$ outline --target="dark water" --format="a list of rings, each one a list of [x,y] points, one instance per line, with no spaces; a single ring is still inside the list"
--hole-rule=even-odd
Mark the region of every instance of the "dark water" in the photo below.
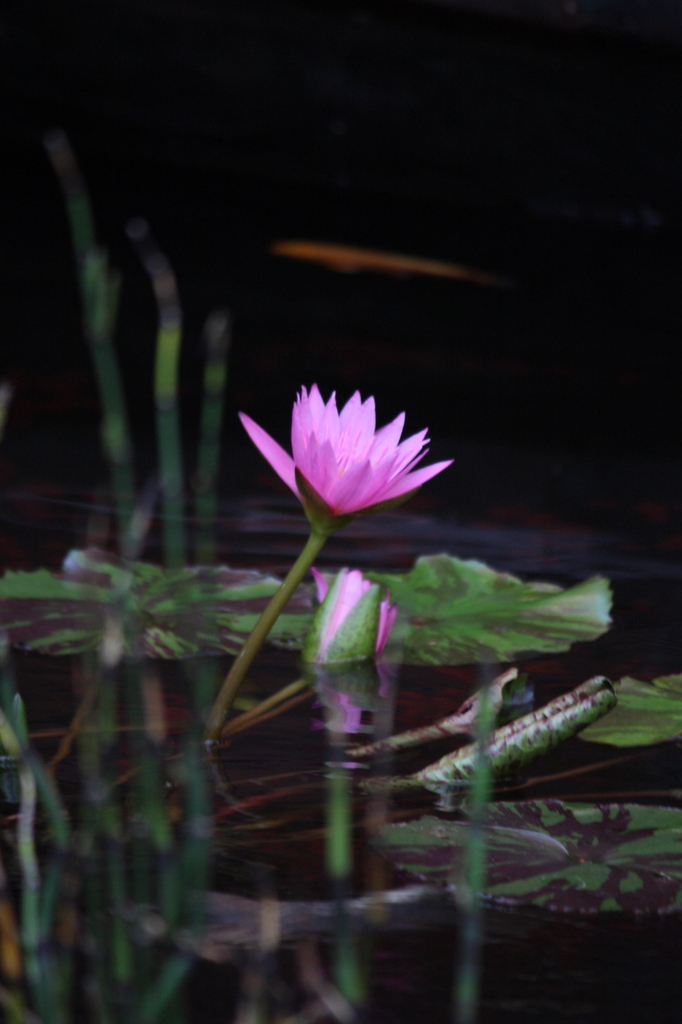
[[[575,505],[561,522],[548,524],[536,507],[511,504],[512,495],[500,495],[500,504],[462,517],[436,489],[422,510],[409,506],[393,514],[359,523],[333,538],[322,562],[404,568],[419,554],[443,550],[487,560],[498,568],[567,583],[602,570],[614,583],[614,626],[603,638],[563,654],[525,659],[518,664],[535,681],[538,704],[598,672],[616,679],[627,672],[644,679],[679,670],[682,664],[679,618],[682,599],[682,570],[670,541],[678,512],[674,505],[643,503],[639,510],[626,505],[576,514]],[[682,925],[677,916],[636,920],[611,915],[585,920],[538,911],[489,909],[486,916],[481,1022],[565,1019],[596,1022],[613,1013],[624,1021],[674,1021],[682,985],[678,962]],[[266,865],[282,899],[326,898],[323,821],[325,740],[322,709],[308,698],[279,716],[234,738],[222,755],[238,807],[217,806],[215,885],[224,891],[256,895],[259,866]],[[667,791],[681,787],[682,749],[676,742],[626,752],[574,739],[529,767],[517,788],[500,790],[499,798],[558,796],[590,800],[621,799],[678,805]],[[372,980],[370,1022],[448,1021],[457,938],[456,915],[436,926],[421,923],[416,908],[414,929],[374,935],[370,951]],[[79,542],[88,519],[84,493],[76,505],[66,490],[60,496],[8,491],[3,504],[2,540],[16,565],[55,564],[69,545]],[[219,524],[220,558],[237,563],[286,567],[305,533],[299,509],[285,497],[255,495],[226,505]],[[469,693],[477,678],[474,667],[421,668],[402,666],[398,678],[396,729],[422,724],[451,712]],[[74,705],[71,659],[50,659],[18,651],[15,661],[32,728],[38,733],[68,724]],[[215,1007],[235,1004],[241,958],[229,965],[202,965],[190,988],[194,1020],[213,1019]],[[292,652],[263,651],[251,676],[247,696],[256,700],[295,678],[297,660]],[[181,665],[162,665],[169,730],[177,736],[186,718],[186,681]],[[362,893],[371,856],[364,838],[362,797],[355,800],[355,890]],[[409,815],[433,811],[435,797],[394,798],[392,812]],[[285,943],[278,970],[296,1000],[294,951]],[[65,759],[59,773],[65,792],[75,799],[78,773],[74,758]],[[445,741],[403,761],[401,771],[424,764],[449,749]],[[57,738],[45,736],[36,740],[46,757],[55,749]],[[387,868],[386,885],[404,884],[393,870]],[[589,772],[541,781],[594,764]],[[633,755],[626,763],[607,764],[624,753]],[[156,553],[153,534],[147,556]]]

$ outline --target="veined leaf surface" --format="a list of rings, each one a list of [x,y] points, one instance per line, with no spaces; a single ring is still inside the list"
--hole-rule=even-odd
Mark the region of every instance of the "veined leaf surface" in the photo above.
[[[224,567],[192,567],[170,570],[139,561],[127,566],[108,553],[92,550],[70,552],[61,572],[6,573],[0,581],[0,628],[6,629],[13,643],[53,654],[72,654],[98,644],[105,612],[115,590],[125,591],[144,654],[171,659],[202,652],[236,653],[280,581],[274,576],[251,570],[235,570]],[[404,654],[409,664],[460,664],[491,660],[510,661],[523,651],[562,651],[578,640],[592,640],[608,629],[611,598],[608,580],[596,577],[566,590],[544,583],[527,583],[478,563],[441,555],[419,559],[409,574],[368,574],[386,586],[410,619]],[[312,615],[311,588],[304,583],[278,619],[268,639],[276,645],[299,649]]]
[[[682,673],[654,679],[652,683],[646,683],[631,677],[623,677],[615,686],[618,702],[615,708],[581,733],[581,738],[589,741],[605,743],[620,747],[655,744],[682,735]]]
[[[117,590],[123,593],[142,654],[162,658],[178,658],[201,653],[222,652],[236,654],[280,582],[275,576],[252,570],[235,570],[225,567],[191,567],[169,570],[141,561],[127,566],[105,552],[93,550],[69,552],[60,574],[41,570],[34,572],[8,572],[0,581],[0,627],[6,630],[14,644],[52,654],[73,654],[96,646],[101,638],[105,614]],[[299,647],[312,615],[311,589],[302,586],[275,625],[268,639],[279,645]]]
[[[550,910],[589,914],[608,911],[639,913],[666,912],[682,908],[682,809],[628,804],[577,804],[555,800],[491,803],[485,817],[488,868],[484,895],[495,902],[510,905],[530,904]],[[462,875],[471,826],[426,816],[416,821],[385,826],[379,838],[379,850],[400,869],[434,884],[457,887]]]
[[[508,573],[499,573],[479,561],[466,561],[443,554],[419,558],[412,570],[405,574],[367,573],[369,578],[386,586],[392,598],[409,617],[409,626],[405,640],[404,661],[413,664],[464,664],[482,661],[513,661],[525,652],[557,652],[566,650],[575,642],[595,639],[604,633],[610,626],[611,592],[608,580],[597,576],[567,589],[543,582],[524,582]]]

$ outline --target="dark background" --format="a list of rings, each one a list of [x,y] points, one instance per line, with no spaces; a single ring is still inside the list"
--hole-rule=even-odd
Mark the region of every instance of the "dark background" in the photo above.
[[[5,480],[15,484],[30,479],[91,486],[105,479],[97,442],[98,405],[80,326],[79,307],[62,199],[41,145],[42,134],[54,125],[66,129],[89,184],[101,239],[125,274],[117,339],[132,411],[141,481],[153,464],[152,376],[155,312],[148,283],[123,232],[129,217],[143,214],[176,270],[185,316],[182,401],[187,449],[193,445],[202,361],[201,325],[214,307],[228,307],[234,318],[227,415],[224,485],[231,494],[273,484],[244,441],[235,411],[243,408],[285,443],[292,399],[300,385],[314,382],[345,399],[357,387],[376,396],[381,423],[405,408],[409,432],[429,425],[435,456],[457,455],[458,466],[429,491],[466,512],[524,502],[542,515],[599,519],[597,505],[628,505],[625,520],[639,504],[680,512],[679,350],[682,133],[682,15],[675,3],[372,2],[89,0],[5,4],[1,15],[3,263],[0,285],[3,368],[18,386],[4,446]],[[509,291],[431,277],[341,273],[268,254],[272,240],[291,237],[342,243],[457,262],[509,277],[516,286]],[[580,485],[564,483],[566,465],[579,466]]]

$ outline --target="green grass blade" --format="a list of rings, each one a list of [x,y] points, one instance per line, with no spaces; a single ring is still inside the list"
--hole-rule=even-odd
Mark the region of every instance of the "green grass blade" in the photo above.
[[[157,439],[163,510],[163,537],[165,561],[168,566],[181,566],[185,559],[182,447],[177,393],[180,349],[182,337],[182,316],[175,278],[170,264],[152,238],[145,220],[137,218],[128,223],[127,232],[141,262],[151,279],[158,308],[158,319],[154,387],[156,411]]]
[[[134,492],[133,453],[123,386],[114,344],[114,339],[120,282],[119,275],[109,268],[106,251],[97,245],[90,199],[66,135],[59,129],[44,136],[45,148],[59,181],[64,196],[75,258],[83,311],[84,332],[90,351],[102,408],[102,434],[103,446],[110,465],[113,491],[117,510],[119,536],[123,535],[131,510]]]
[[[214,564],[215,558],[214,524],[217,512],[217,479],[220,455],[220,436],[223,414],[223,404],[227,375],[227,358],[230,341],[230,316],[226,311],[218,310],[208,318],[204,332],[207,353],[204,374],[204,388],[197,470],[194,480],[195,504],[197,521],[196,562],[202,565]]]

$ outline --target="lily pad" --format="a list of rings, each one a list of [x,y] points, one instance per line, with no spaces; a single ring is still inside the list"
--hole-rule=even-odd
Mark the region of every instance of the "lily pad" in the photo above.
[[[106,609],[116,591],[124,592],[142,652],[153,657],[176,658],[203,652],[236,653],[280,581],[274,576],[251,570],[235,570],[225,567],[189,567],[171,570],[139,561],[127,566],[106,552],[91,550],[70,552],[61,571],[7,572],[0,580],[0,627],[8,631],[12,643],[52,654],[72,654],[98,645]],[[475,561],[462,561],[447,555],[420,558],[408,574],[367,574],[390,589],[392,600],[403,608],[410,618],[403,659],[412,664],[461,664],[493,660],[508,661],[527,651],[555,652],[567,649],[573,641],[594,639],[608,629],[611,598],[608,580],[596,577],[566,590],[547,583],[527,583]],[[303,584],[278,619],[268,639],[276,645],[299,649],[312,617],[311,589]]]
[[[600,720],[583,731],[581,738],[590,741],[610,744],[621,747],[653,744],[672,739],[682,734],[682,673],[656,678],[650,684],[631,677],[625,677],[615,684],[618,701],[617,706]]]
[[[543,582],[525,582],[510,574],[497,572],[479,561],[459,559],[443,554],[419,558],[412,570],[405,574],[367,573],[369,578],[386,586],[394,602],[410,616],[403,657],[409,664],[465,664],[483,661],[511,661],[528,652],[558,652],[566,650],[575,642],[596,639],[610,627],[611,594],[609,581],[601,577],[594,577],[567,589]]]
[[[608,911],[624,911],[636,914],[682,910],[682,810],[658,806],[568,803],[552,799],[490,804],[485,821],[488,866],[484,896],[505,905],[533,905],[550,910],[587,914]],[[458,886],[472,827],[465,823],[455,823],[428,816],[413,822],[387,825],[379,839],[379,850],[400,869],[436,885]]]
[[[152,657],[177,658],[202,653],[227,653],[236,654],[281,580],[254,570],[235,570],[225,567],[190,567],[170,570],[138,561],[127,566],[104,551],[70,551],[59,574],[41,570],[33,572],[7,572],[0,580],[0,628],[6,630],[13,644],[51,654],[73,654],[96,646],[101,639],[105,613],[117,591],[124,594],[134,633],[138,634],[141,653]],[[269,641],[281,646],[299,648],[312,616],[311,588],[304,587],[299,590],[271,631]]]

